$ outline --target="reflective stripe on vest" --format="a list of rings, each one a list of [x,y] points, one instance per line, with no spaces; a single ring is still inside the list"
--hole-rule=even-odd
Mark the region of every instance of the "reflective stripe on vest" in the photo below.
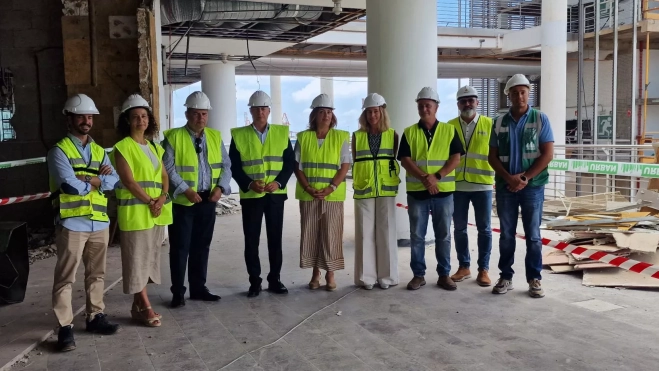
[[[139,145],[129,136],[118,142],[110,156],[114,160],[117,151],[124,158],[129,167],[135,182],[152,200],[161,196],[163,187],[162,180],[162,158],[164,151],[160,145],[150,142],[148,148],[159,160],[158,168],[154,169],[152,162]],[[153,217],[148,204],[139,199],[120,182],[116,187],[118,222],[121,231],[128,231],[147,230],[152,228],[156,225],[163,226],[172,224],[173,220],[171,200],[167,200],[163,206],[159,217]]]
[[[50,192],[55,196],[52,201],[53,207],[59,211],[59,217],[62,219],[85,216],[94,221],[108,222],[109,218],[107,214],[107,198],[101,190],[91,191],[86,195],[82,196],[78,195],[71,195],[61,192],[61,185],[55,184],[52,175],[49,179],[49,184]],[[91,158],[87,165],[78,149],[69,137],[65,137],[55,145],[67,156],[76,176],[81,175],[97,176],[101,165],[106,155],[105,150],[94,142],[89,142]]]
[[[328,187],[330,183],[340,168],[341,162],[341,151],[342,147],[349,139],[349,133],[345,131],[336,129],[330,129],[322,145],[318,147],[318,140],[314,131],[307,130],[299,133],[297,138],[300,146],[300,161],[302,164],[303,172],[312,188],[320,190]],[[329,196],[325,197],[325,201],[344,201],[346,193],[346,184],[344,179]],[[296,199],[303,201],[311,201],[315,198],[306,193],[298,180],[296,187]]]
[[[399,176],[400,168],[394,157],[395,133],[394,129],[389,129],[381,134],[380,146],[376,158],[373,157],[368,140],[369,135],[367,132],[360,130],[354,133],[355,147],[356,157],[354,161],[352,174],[353,180],[354,199],[361,199],[379,197],[392,197],[396,196],[400,180]]]
[[[232,129],[231,131],[234,144],[241,157],[241,166],[246,175],[254,181],[262,181],[266,184],[273,182],[282,170],[283,166],[283,152],[288,148],[289,138],[289,130],[288,126],[269,124],[268,132],[263,144],[252,126],[248,126]],[[240,189],[240,195],[241,199],[248,199],[265,197],[266,193],[256,193],[250,189],[247,193]],[[287,194],[286,184],[281,184],[285,187],[271,193],[276,194]]]
[[[494,183],[494,178],[495,174],[493,169],[490,165],[488,159],[490,139],[492,130],[493,123],[491,118],[481,115],[474,127],[473,132],[467,144],[459,117],[448,122],[457,129],[456,130],[465,150],[466,154],[461,156],[459,165],[456,169],[456,181],[465,181],[469,183],[482,184],[490,185]]]
[[[539,137],[542,130],[542,122],[539,111],[529,106],[528,117],[523,129],[519,144],[521,151],[522,172],[528,170],[532,165],[535,159],[541,156],[539,145]],[[515,122],[509,112],[495,118],[495,133],[498,145],[498,156],[504,167],[508,171],[510,171],[510,153],[512,146],[510,140],[510,130],[511,124]],[[548,180],[548,172],[546,167],[542,172],[534,177],[529,184],[531,186],[538,186],[547,184]],[[498,188],[507,185],[502,177],[496,174],[495,179]]]
[[[164,134],[169,144],[174,148],[175,154],[175,170],[180,175],[183,180],[193,191],[197,192],[198,170],[200,157],[196,152],[192,138],[186,127],[182,127],[173,129],[165,130]],[[220,179],[222,172],[222,152],[220,147],[222,139],[219,131],[209,128],[205,128],[204,133],[206,141],[208,159],[200,159],[204,161],[207,160],[211,170],[211,191]],[[179,194],[173,201],[174,203],[189,206],[193,205],[184,194]]]
[[[429,174],[433,174],[439,171],[449,158],[450,148],[450,144],[455,134],[455,128],[451,125],[439,122],[438,124],[430,146],[422,129],[416,123],[405,129],[405,136],[410,148],[411,154],[411,158],[421,170]],[[452,171],[438,182],[438,187],[440,192],[451,192],[455,191],[455,171]],[[426,189],[420,180],[410,175],[406,175],[406,179],[407,191],[425,191]]]

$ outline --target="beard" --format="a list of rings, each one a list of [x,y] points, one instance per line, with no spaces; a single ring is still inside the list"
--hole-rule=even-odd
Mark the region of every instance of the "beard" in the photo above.
[[[464,118],[470,118],[474,116],[476,112],[476,110],[474,109],[466,109],[462,111],[461,112],[461,117]]]

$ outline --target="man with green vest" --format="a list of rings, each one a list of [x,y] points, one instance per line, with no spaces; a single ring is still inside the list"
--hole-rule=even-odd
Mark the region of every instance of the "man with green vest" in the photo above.
[[[459,165],[456,169],[456,191],[453,196],[454,200],[454,210],[453,217],[455,246],[459,263],[459,269],[450,277],[455,283],[471,278],[469,244],[467,231],[468,225],[470,203],[473,204],[475,220],[478,232],[477,244],[478,248],[478,275],[476,281],[480,286],[491,286],[491,281],[488,275],[490,257],[492,245],[491,219],[492,199],[492,192],[494,181],[494,171],[488,162],[489,144],[492,127],[492,119],[478,114],[476,110],[479,104],[477,91],[472,86],[464,86],[457,91],[456,98],[460,115],[448,122],[454,126],[466,151],[465,155],[461,157]]]
[[[250,282],[248,297],[258,296],[261,290],[261,269],[258,250],[264,214],[267,234],[270,269],[267,277],[268,291],[279,294],[285,294],[289,291],[280,280],[280,273],[282,265],[282,236],[284,217],[284,204],[287,199],[287,184],[293,172],[295,164],[295,157],[289,137],[288,126],[269,124],[267,120],[270,113],[271,99],[264,91],[256,91],[250,98],[248,104],[253,120],[252,125],[232,129],[232,140],[229,152],[232,165],[232,174],[240,189],[245,250],[244,255]]]
[[[57,254],[52,295],[53,309],[59,325],[57,349],[61,351],[69,351],[76,348],[73,334],[72,285],[75,281],[76,272],[81,260],[85,267],[86,317],[86,331],[107,335],[116,333],[119,329],[119,325],[110,323],[103,312],[105,307],[103,299],[107,248],[109,240],[109,219],[107,213],[107,199],[104,192],[115,189],[118,178],[103,147],[96,144],[89,134],[93,125],[93,116],[99,113],[92,99],[83,94],[77,94],[67,99],[63,112],[67,117],[69,133],[50,150],[47,157],[51,197],[56,214],[56,236]]]
[[[171,291],[174,296],[170,305],[174,308],[186,305],[184,295],[186,291],[184,284],[186,265],[188,269],[188,280],[190,287],[190,300],[218,301],[221,297],[211,293],[206,286],[208,259],[216,218],[216,204],[223,194],[230,195],[231,163],[219,131],[207,127],[208,113],[212,109],[209,98],[200,90],[188,96],[185,103],[187,124],[183,127],[164,131],[165,136],[163,161],[170,180],[170,191],[173,201],[173,224],[169,225],[170,253]]]
[[[548,182],[548,173],[547,168],[553,157],[553,134],[548,117],[528,104],[530,84],[527,78],[521,74],[515,74],[506,84],[504,91],[513,105],[508,112],[495,118],[490,143],[489,162],[495,171],[497,215],[500,221],[501,234],[499,246],[500,250],[499,268],[501,272],[500,277],[493,289],[493,294],[504,294],[513,288],[512,278],[514,273],[512,266],[514,262],[516,243],[516,232],[520,207],[526,241],[526,257],[525,261],[526,279],[529,285],[528,294],[535,299],[545,296],[541,285],[542,247],[540,228],[544,198],[544,187]]]
[[[420,120],[404,130],[399,149],[398,158],[406,171],[406,183],[411,242],[411,266],[414,276],[406,287],[411,290],[416,290],[425,285],[425,243],[429,214],[432,214],[432,222],[435,235],[435,253],[437,260],[437,272],[439,276],[437,285],[447,290],[455,290],[458,286],[450,279],[450,228],[453,211],[453,194],[455,190],[455,170],[464,151],[456,130],[453,126],[437,121],[436,115],[439,104],[439,98],[434,88],[426,87],[419,92],[416,100]]]

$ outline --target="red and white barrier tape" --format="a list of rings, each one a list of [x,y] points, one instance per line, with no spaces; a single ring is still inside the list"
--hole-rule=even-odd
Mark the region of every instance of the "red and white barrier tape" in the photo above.
[[[558,242],[545,238],[541,238],[542,244],[574,255],[578,255],[612,265],[626,270],[632,272],[648,275],[659,280],[659,266],[644,262],[641,262],[624,257],[618,256],[601,251],[593,250],[563,242]],[[398,202],[396,206],[401,208],[408,209],[408,207]],[[497,228],[491,228],[495,233],[501,233],[501,230]],[[516,234],[516,238],[526,239],[524,235]],[[470,227],[476,225],[469,223]]]
[[[45,192],[47,193],[40,193],[33,195],[29,195],[14,197],[4,198],[0,198],[0,206],[31,201],[40,199],[44,199],[49,197],[51,193],[49,192]]]

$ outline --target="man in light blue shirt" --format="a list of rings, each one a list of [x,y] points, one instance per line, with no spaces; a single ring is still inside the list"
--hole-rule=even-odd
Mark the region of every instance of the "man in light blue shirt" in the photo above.
[[[518,212],[520,208],[527,246],[525,264],[529,295],[534,298],[545,297],[541,284],[542,256],[542,246],[540,228],[544,198],[544,189],[549,177],[547,168],[553,157],[553,145],[554,139],[549,120],[545,114],[531,107],[528,103],[530,83],[524,75],[519,74],[513,76],[506,85],[505,92],[513,103],[508,113],[495,118],[490,143],[489,163],[495,171],[497,213],[501,227],[499,268],[501,272],[500,277],[493,289],[493,294],[504,294],[513,288],[512,278],[514,273],[512,266],[514,261]]]
[[[55,269],[52,297],[54,311],[59,324],[58,347],[59,351],[70,351],[76,348],[73,334],[72,285],[75,281],[76,272],[81,260],[85,266],[85,290],[87,294],[86,307],[86,331],[108,335],[116,333],[119,329],[119,325],[110,323],[103,312],[105,306],[103,301],[107,246],[109,241],[109,219],[107,215],[107,200],[103,192],[113,190],[118,181],[118,177],[102,147],[98,146],[88,134],[93,126],[93,116],[99,113],[91,99],[82,93],[68,98],[63,112],[67,117],[69,131],[68,135],[49,151],[47,159],[51,186],[52,197],[57,208],[56,221],[57,225],[57,263]]]

